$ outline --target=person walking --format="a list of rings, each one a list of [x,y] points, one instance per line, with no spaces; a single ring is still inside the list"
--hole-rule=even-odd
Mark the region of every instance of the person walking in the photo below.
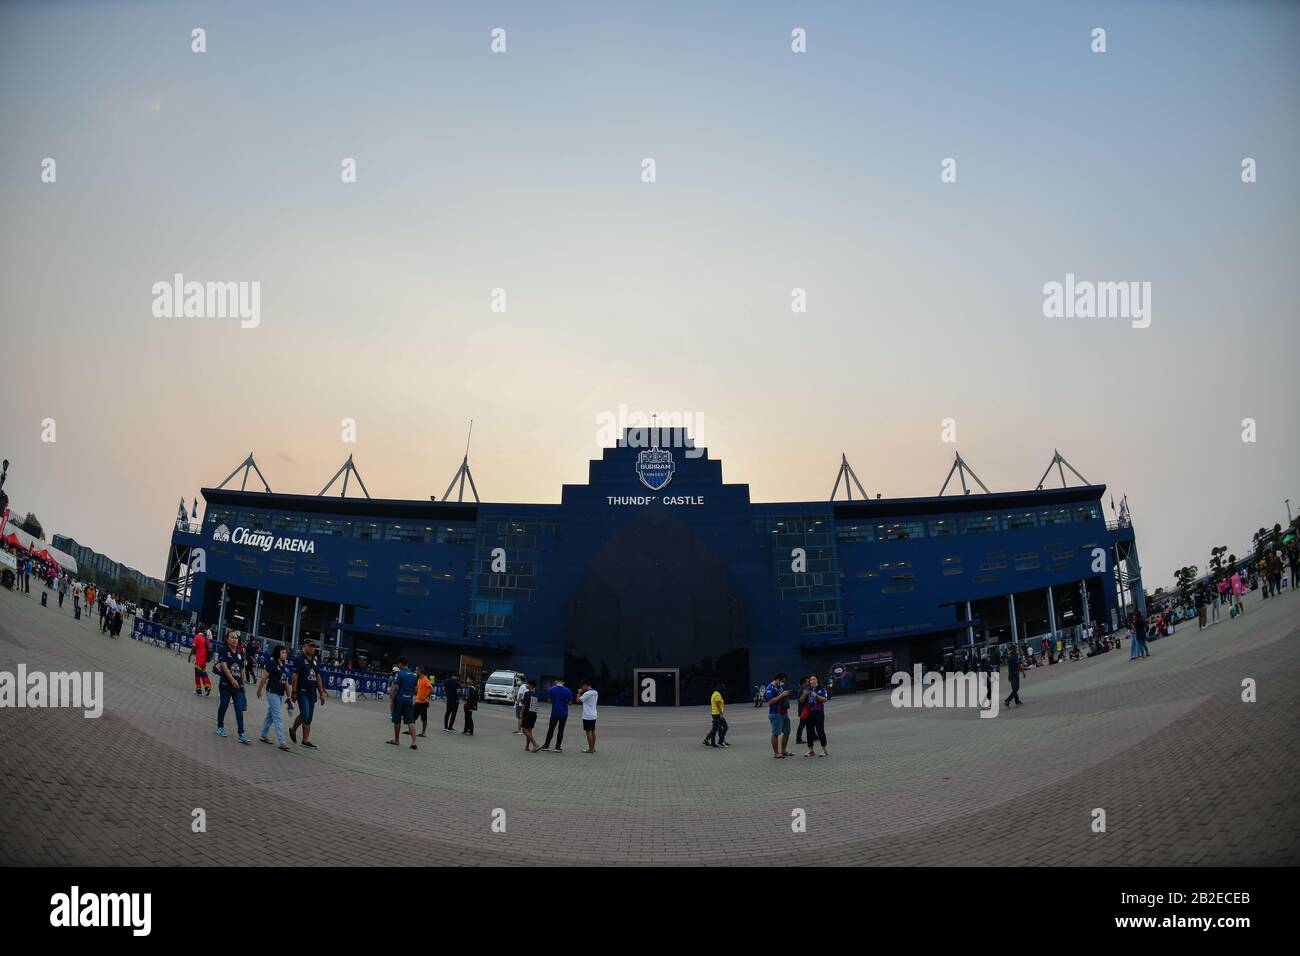
[[[582,717],[583,729],[586,736],[587,748],[579,752],[590,753],[595,753],[598,693],[590,684],[588,680],[584,679],[580,682],[578,699],[582,705]]]
[[[1207,605],[1206,596],[1204,588],[1198,588],[1196,594],[1195,603],[1198,621],[1198,630],[1202,631],[1208,626],[1207,619]]]
[[[789,679],[785,673],[778,673],[766,687],[763,696],[768,705],[768,717],[771,729],[771,744],[774,758],[784,758],[792,755],[787,751],[790,732],[790,720],[788,714],[791,692],[785,688],[785,682]]]
[[[561,753],[564,730],[568,715],[568,706],[574,699],[572,692],[566,687],[563,679],[557,679],[548,693],[551,704],[551,712],[548,724],[547,734],[541,751],[549,751],[553,735],[556,735],[556,742],[555,753]]]
[[[65,574],[58,576],[57,581],[58,605],[61,609],[69,589],[68,576]]]
[[[419,676],[408,668],[406,657],[399,657],[397,671],[393,676],[389,689],[392,714],[393,738],[385,742],[399,747],[401,724],[405,722],[411,739],[410,749],[417,749],[415,725],[415,701],[419,680]]]
[[[533,731],[537,719],[536,704],[537,699],[534,680],[526,679],[521,685],[524,691],[521,701],[522,710],[521,731],[525,738],[525,753],[541,749],[534,738]]]
[[[248,744],[249,740],[245,731],[243,713],[246,708],[246,701],[243,683],[243,655],[238,646],[238,632],[232,630],[227,632],[225,646],[221,649],[217,661],[217,668],[219,675],[219,694],[220,700],[217,718],[217,734],[223,737],[227,736],[224,726],[224,720],[228,707],[233,703],[240,744]]]
[[[1134,623],[1132,639],[1132,650],[1130,660],[1148,658],[1150,655],[1147,643],[1148,622],[1139,611],[1134,611]]]
[[[1003,704],[1009,708],[1013,702],[1018,705],[1023,705],[1018,693],[1020,681],[1020,668],[1022,661],[1017,647],[1014,643],[1009,646],[1006,658],[1008,669],[1008,680],[1012,690]]]
[[[265,688],[268,706],[259,738],[260,742],[268,744],[272,743],[267,734],[273,723],[280,751],[290,751],[286,742],[282,716],[281,712],[287,687],[288,673],[288,648],[282,645],[273,649],[256,692],[258,698],[262,697]]]
[[[725,685],[718,683],[715,687],[710,699],[711,728],[704,741],[705,746],[717,748],[730,746],[725,739],[729,726],[725,718]]]
[[[200,625],[194,636],[188,659],[194,665],[194,673],[195,695],[201,695],[210,696],[212,687],[207,668],[211,647],[210,639]]]
[[[456,719],[456,715],[460,705],[460,684],[455,674],[448,674],[443,683],[446,702],[446,708],[444,718],[444,732],[453,732]]]
[[[418,665],[416,669],[417,679],[417,687],[415,699],[414,715],[421,723],[421,729],[417,736],[425,737],[427,732],[428,712],[429,703],[433,693],[433,685],[429,678],[426,674],[423,667]]]
[[[302,652],[294,661],[292,673],[291,697],[298,705],[298,714],[289,730],[290,739],[298,744],[297,731],[302,730],[301,747],[317,750],[317,746],[309,741],[315,709],[318,702],[322,707],[325,702],[325,690],[315,655],[315,643],[310,639],[304,642]]]
[[[811,675],[808,680],[808,685],[803,696],[807,714],[808,749],[805,757],[815,756],[814,743],[820,741],[822,758],[828,756],[826,736],[824,726],[824,710],[829,694],[819,683],[819,678],[815,675]]]
[[[464,692],[464,725],[463,735],[474,735],[473,715],[477,708],[479,697],[479,692],[474,678],[471,674],[467,679]]]

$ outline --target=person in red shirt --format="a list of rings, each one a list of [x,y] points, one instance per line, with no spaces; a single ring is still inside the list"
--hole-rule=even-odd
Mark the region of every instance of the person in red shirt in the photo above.
[[[195,694],[200,695],[210,696],[212,687],[207,670],[207,664],[210,651],[209,641],[201,627],[196,631],[190,653],[189,660],[194,663],[194,672]]]

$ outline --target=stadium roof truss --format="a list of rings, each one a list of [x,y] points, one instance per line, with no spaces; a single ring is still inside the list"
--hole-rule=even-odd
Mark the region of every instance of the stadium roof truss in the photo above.
[[[1058,449],[1054,449],[1054,456],[1036,486],[1036,490],[1042,490],[1052,468],[1057,467],[1063,489],[1068,486],[1063,469],[1068,468],[1075,477],[1084,485],[1090,484],[1060,453]]]
[[[966,482],[966,475],[970,477],[986,495],[990,493],[989,489],[962,458],[959,453],[955,453],[955,460],[943,484],[938,496],[942,497],[954,474],[958,475],[964,494],[969,495],[971,491]]]
[[[347,459],[316,497],[323,497],[338,480],[342,475],[343,481],[340,497],[346,497],[349,478],[354,475],[367,500],[371,497],[353,461],[353,457],[349,455]]]
[[[220,489],[225,487],[242,469],[244,474],[241,480],[240,491],[245,490],[248,477],[250,470],[255,472],[264,485],[265,492],[271,493],[270,487],[255,461],[251,451],[246,459],[238,466],[216,487]]]

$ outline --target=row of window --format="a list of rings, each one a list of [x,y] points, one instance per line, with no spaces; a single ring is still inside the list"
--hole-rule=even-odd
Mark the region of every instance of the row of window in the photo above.
[[[282,536],[350,538],[356,540],[375,540],[462,545],[473,544],[477,533],[472,525],[439,525],[415,521],[400,521],[378,522],[356,519],[322,518],[271,512],[240,511],[209,507],[205,515],[205,524],[210,528],[223,523],[230,529],[241,527]]]
[[[951,536],[961,534],[987,533],[1101,520],[1100,507],[1094,504],[1055,508],[1048,508],[992,514],[970,515],[923,520],[909,519],[894,522],[858,523],[842,525],[836,528],[836,537],[839,543],[851,543]]]

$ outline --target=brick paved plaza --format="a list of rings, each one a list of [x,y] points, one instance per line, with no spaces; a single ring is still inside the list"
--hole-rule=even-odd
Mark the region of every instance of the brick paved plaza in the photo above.
[[[391,731],[384,703],[329,701],[316,718],[317,752],[242,745],[213,733],[217,698],[195,698],[185,657],[128,639],[109,640],[89,621],[74,622],[71,609],[41,608],[35,584],[31,596],[0,591],[0,670],[103,670],[105,714],[94,721],[68,710],[0,709],[0,864],[240,865],[287,862],[269,852],[299,820],[315,821],[324,865],[487,863],[771,864],[807,848],[834,864],[1300,864],[1300,595],[1249,599],[1249,615],[1197,632],[1194,622],[1152,644],[1152,660],[1130,663],[1127,651],[1032,671],[1021,684],[1024,707],[979,720],[974,712],[895,710],[884,692],[833,699],[826,714],[831,759],[771,759],[764,710],[732,704],[729,751],[701,747],[709,719],[703,707],[651,712],[602,707],[597,755],[580,754],[580,722],[571,718],[565,754],[525,755],[507,707],[484,705],[474,739],[432,730],[417,752],[382,744]],[[253,698],[246,716],[255,737],[266,705]],[[207,813],[207,833],[191,833],[191,813],[200,806]],[[1241,702],[1241,682],[1256,679],[1258,703]],[[792,809],[807,811],[807,833],[791,832]],[[1107,813],[1107,833],[1091,832],[1092,809]],[[506,833],[491,832],[495,808],[506,813]]]

